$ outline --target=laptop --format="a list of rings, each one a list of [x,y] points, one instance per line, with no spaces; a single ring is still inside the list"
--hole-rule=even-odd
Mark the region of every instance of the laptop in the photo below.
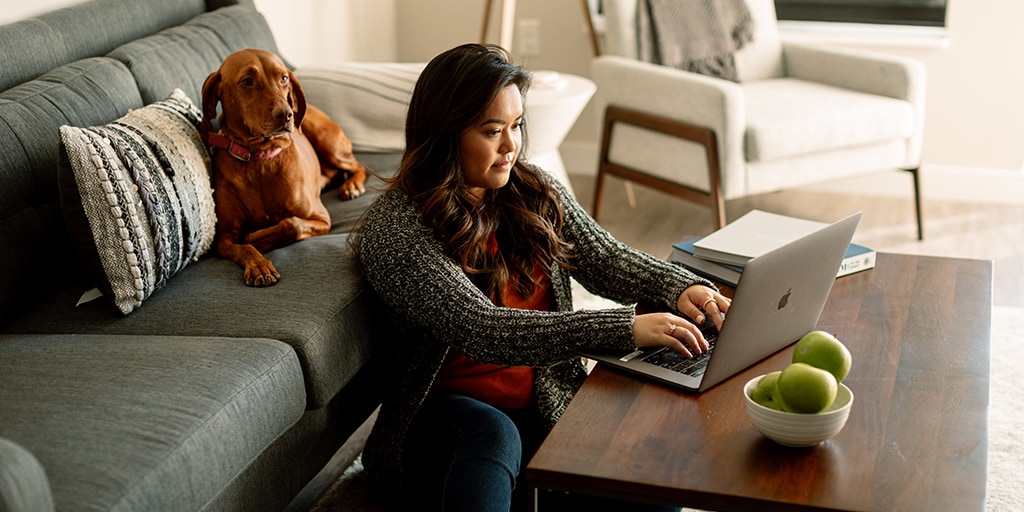
[[[600,363],[637,374],[695,393],[702,392],[795,342],[815,328],[835,280],[841,263],[861,217],[861,212],[852,215],[750,260],[745,266],[737,285],[732,304],[719,333],[709,319],[701,328],[712,349],[690,359],[665,347],[649,347],[628,353],[608,351],[590,351],[582,354]]]

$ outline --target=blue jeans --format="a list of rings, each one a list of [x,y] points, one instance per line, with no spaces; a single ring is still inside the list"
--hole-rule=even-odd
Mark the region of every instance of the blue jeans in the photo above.
[[[506,512],[510,510],[526,510],[526,485],[519,472],[537,450],[546,433],[538,415],[532,410],[501,410],[469,397],[453,394],[431,395],[422,407],[407,436],[405,459],[407,475],[418,475],[410,489],[404,489],[410,509],[440,511]],[[540,492],[540,510],[635,511],[676,510],[577,495]]]
[[[405,462],[407,474],[416,476],[416,481],[411,483],[410,505],[417,505],[421,510],[455,511],[506,512],[510,510],[513,492],[523,459],[523,445],[518,428],[508,415],[496,408],[466,396],[451,394],[443,394],[429,397],[412,424],[406,440]]]

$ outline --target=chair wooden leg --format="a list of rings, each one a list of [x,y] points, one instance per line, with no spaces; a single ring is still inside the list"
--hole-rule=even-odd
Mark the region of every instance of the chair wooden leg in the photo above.
[[[716,229],[722,229],[726,224],[726,217],[724,204],[724,200],[719,193],[717,197],[712,197],[712,203],[711,207],[712,215],[712,220],[716,227]]]
[[[721,176],[718,158],[717,141],[715,133],[710,131],[701,142],[704,146],[708,165],[708,173],[710,188],[708,195],[708,200],[710,204],[712,215],[712,220],[718,230],[722,228],[726,225],[726,218],[724,196],[721,181]]]
[[[625,192],[627,197],[627,202],[631,208],[636,208],[637,203],[634,189],[631,181],[627,180],[624,183]]]
[[[903,169],[912,175],[914,194],[914,204],[916,219],[918,240],[923,240],[924,238],[921,185],[920,176],[920,167],[909,169]]]
[[[649,187],[680,198],[710,207],[713,222],[718,229],[725,225],[724,196],[721,185],[716,134],[713,130],[610,104],[605,111],[601,146],[592,217],[597,220],[605,173],[612,174],[625,180],[631,205],[636,204],[631,190],[632,183]],[[613,125],[620,122],[643,128],[703,145],[707,156],[710,190],[706,191],[686,185],[666,180],[654,175],[611,162],[609,156]]]
[[[593,202],[593,206],[591,216],[596,221],[598,217],[604,185],[605,173],[600,169],[599,169],[596,176]]]
[[[603,121],[601,144],[597,172],[593,202],[593,209],[591,215],[594,220],[598,220],[600,205],[604,186],[604,182],[606,171],[608,170],[612,129],[614,122],[614,115],[610,115],[607,108],[605,114]]]
[[[490,15],[491,11],[492,4],[492,0],[486,0],[482,24],[481,33],[479,41],[482,44],[486,42],[487,35]]]

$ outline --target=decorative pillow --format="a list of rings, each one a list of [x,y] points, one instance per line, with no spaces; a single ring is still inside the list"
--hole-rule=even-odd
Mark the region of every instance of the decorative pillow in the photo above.
[[[362,63],[354,62],[319,68],[301,68],[294,71],[308,103],[322,110],[343,128],[357,152],[388,152],[401,151],[405,148],[404,129],[408,106],[413,88],[426,63]]]
[[[92,243],[102,269],[90,269],[93,273],[104,275],[107,282],[97,287],[113,296],[113,301],[123,314],[128,314],[184,267],[208,251],[214,239],[216,219],[210,177],[210,159],[197,131],[202,114],[181,90],[175,90],[168,99],[133,111],[110,124],[85,128],[61,126],[60,135],[81,201],[89,232],[80,232],[69,222],[72,237],[79,246]]]

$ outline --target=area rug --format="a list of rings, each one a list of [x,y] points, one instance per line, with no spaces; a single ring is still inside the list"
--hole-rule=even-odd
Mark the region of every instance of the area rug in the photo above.
[[[328,490],[321,499],[310,508],[309,512],[381,512],[385,510],[371,505],[368,498],[368,485],[360,456],[354,461]]]
[[[1024,308],[995,307],[993,311],[990,382],[987,510],[993,512],[1008,512],[1021,510],[1024,499],[1024,391],[1024,379],[1019,366],[1024,357]]]
[[[1019,510],[1024,500],[1024,391],[1024,375],[1017,366],[1024,358],[1024,308],[994,307],[992,325],[988,468],[987,507],[988,512],[1011,512]],[[377,508],[367,504],[365,475],[361,461],[358,457],[319,501],[311,508],[309,512],[339,512],[343,511],[380,512]],[[577,309],[585,308],[589,309],[612,306],[611,302],[592,296],[577,285],[574,289]]]

